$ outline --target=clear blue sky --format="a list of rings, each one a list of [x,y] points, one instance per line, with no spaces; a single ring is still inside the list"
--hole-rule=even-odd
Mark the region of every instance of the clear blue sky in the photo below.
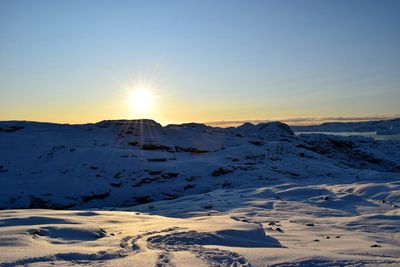
[[[155,111],[150,115],[162,122],[199,121],[296,117],[400,115],[400,1],[377,0],[295,1],[284,0],[268,1],[200,1],[150,1],[58,0],[40,1],[0,0],[0,120],[15,119],[68,122],[95,121],[108,118],[129,118],[133,115],[126,105],[127,91],[140,81],[148,85],[157,99]]]

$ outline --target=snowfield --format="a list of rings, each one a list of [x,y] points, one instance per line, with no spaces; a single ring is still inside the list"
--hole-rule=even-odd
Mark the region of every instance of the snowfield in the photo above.
[[[400,118],[394,118],[396,119],[379,120],[373,121],[351,122],[329,122],[323,123],[319,125],[303,126],[292,126],[292,130],[298,132],[375,132],[379,135],[392,135],[400,133]]]
[[[152,120],[122,121],[102,121],[95,124],[73,125],[10,121],[0,123],[0,266],[92,265],[97,266],[356,266],[400,266],[400,141],[390,140],[377,141],[371,138],[356,136],[349,137],[319,134],[294,135],[288,126],[278,122],[253,125],[248,123],[235,128],[215,128],[200,124],[169,125],[164,127]]]

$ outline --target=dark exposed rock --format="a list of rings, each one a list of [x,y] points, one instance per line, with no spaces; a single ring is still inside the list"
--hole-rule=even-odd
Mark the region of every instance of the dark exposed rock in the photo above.
[[[38,236],[42,236],[43,234],[41,230],[39,229],[33,229],[29,231],[29,234],[33,236],[33,237]]]
[[[2,165],[0,165],[0,173],[3,172],[7,172],[7,169]]]
[[[186,181],[191,182],[195,180],[196,178],[200,178],[198,177],[193,176],[185,178]]]
[[[1,128],[0,126],[0,133],[1,131],[6,132],[13,132],[26,128],[23,126],[7,126],[9,127],[5,127]]]
[[[137,187],[143,185],[143,184],[147,184],[159,181],[162,180],[158,177],[154,177],[156,178],[144,178],[140,180],[133,185],[133,187]]]
[[[74,207],[75,206],[77,205],[73,204],[61,204],[53,203],[49,200],[45,200],[39,197],[31,196],[30,197],[30,203],[28,207],[28,208],[37,209],[49,209],[62,210]]]
[[[185,147],[175,146],[175,151],[178,152],[188,152],[194,154],[198,154],[207,153],[211,151],[199,149],[191,147]]]
[[[258,140],[249,140],[249,143],[253,144],[257,146],[262,146],[264,143]]]
[[[164,171],[148,171],[148,174],[151,175],[158,175],[162,173]]]
[[[217,177],[217,176],[221,176],[226,174],[234,172],[233,171],[233,170],[226,168],[221,167],[213,171],[212,176]]]
[[[122,182],[113,182],[115,183],[110,183],[110,186],[115,187],[120,187],[122,184]]]
[[[150,144],[143,144],[141,147],[142,150],[157,151],[166,151],[171,152],[175,151],[171,147],[159,144],[154,144],[148,143]]]
[[[32,196],[30,196],[30,203],[28,208],[49,208],[51,205],[49,200],[44,200],[38,197]]]
[[[125,170],[123,170],[117,173],[112,177],[116,178],[121,178],[125,172]]]
[[[136,187],[140,186],[144,184],[148,184],[156,182],[156,183],[165,182],[166,179],[169,179],[177,177],[180,174],[178,173],[168,172],[170,173],[164,173],[160,176],[162,177],[151,177],[144,178],[136,182],[133,186]]]
[[[232,187],[232,183],[228,181],[224,181],[223,185],[222,183],[222,188],[231,188]]]
[[[197,185],[193,184],[188,184],[184,186],[184,190],[191,189],[195,187]]]
[[[96,194],[92,193],[92,195],[86,196],[81,196],[81,199],[82,203],[86,203],[92,200],[98,199],[102,199],[107,198],[110,194],[111,190],[108,191],[103,193]]]
[[[134,146],[138,145],[138,141],[131,141],[129,142],[128,143],[129,146]]]
[[[178,195],[177,194],[163,193],[162,194],[166,196],[164,199],[165,200],[172,200],[178,198]]]
[[[247,160],[254,160],[252,161],[259,160],[263,160],[267,157],[266,156],[265,154],[260,154],[258,155],[248,155],[244,158]]]
[[[167,179],[176,177],[180,174],[179,173],[169,172],[167,173],[165,173],[161,175],[162,177]]]
[[[138,196],[140,197],[135,197],[135,199],[136,203],[140,204],[144,204],[149,203],[153,201],[151,197],[149,196]]]
[[[150,158],[148,159],[147,160],[147,161],[152,162],[165,162],[169,159],[165,158]]]
[[[211,204],[203,204],[201,207],[204,209],[212,209],[213,207],[213,205]]]

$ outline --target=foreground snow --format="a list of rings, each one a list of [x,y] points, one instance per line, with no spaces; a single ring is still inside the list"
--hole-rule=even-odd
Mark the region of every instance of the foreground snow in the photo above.
[[[371,138],[330,136],[318,134],[295,136],[287,126],[278,123],[254,125],[246,124],[237,128],[220,129],[197,124],[161,126],[152,121],[114,122],[83,125],[63,125],[17,122],[0,122],[0,205],[4,210],[0,212],[0,266],[30,265],[35,266],[54,264],[68,265],[145,266],[318,266],[367,265],[400,266],[400,141],[375,141]],[[47,210],[42,208],[71,209],[67,210]]]
[[[233,190],[217,190],[206,194],[189,196],[170,201],[161,201],[135,207],[125,211],[101,211],[97,210],[65,211],[33,210],[6,210],[0,212],[0,244],[2,252],[0,258],[1,266],[65,264],[83,264],[115,266],[252,266],[343,265],[377,265],[400,266],[399,209],[394,204],[380,203],[374,199],[374,193],[399,192],[400,182],[385,185],[373,184],[300,186],[295,184],[286,184],[270,187]]]

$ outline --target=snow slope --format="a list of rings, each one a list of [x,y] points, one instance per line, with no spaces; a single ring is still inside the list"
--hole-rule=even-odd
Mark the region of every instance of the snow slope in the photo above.
[[[214,128],[199,124],[171,125],[164,127],[151,120],[133,121],[105,121],[95,124],[67,125],[27,122],[0,122],[0,208],[0,266],[61,264],[65,265],[150,266],[287,266],[400,265],[400,141],[378,141],[364,137],[345,137],[317,134],[295,136],[288,126],[281,123],[245,124],[236,128]]]
[[[400,117],[395,119],[384,120],[374,121],[350,122],[327,122],[319,125],[303,126],[291,126],[292,129],[297,132],[376,132],[380,135],[385,135],[400,134]]]

